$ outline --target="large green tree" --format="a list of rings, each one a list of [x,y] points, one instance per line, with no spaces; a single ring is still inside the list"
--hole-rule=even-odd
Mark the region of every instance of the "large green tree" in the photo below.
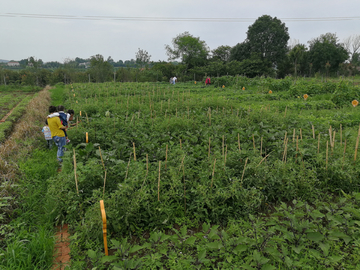
[[[335,33],[328,33],[309,41],[310,46],[309,51],[309,60],[312,65],[314,72],[334,72],[338,71],[340,64],[347,60],[349,56],[348,53],[344,47],[339,41]]]
[[[207,62],[208,57],[209,53],[209,49],[205,42],[199,39],[201,38],[192,36],[189,32],[185,32],[172,39],[173,48],[169,45],[165,45],[166,52],[168,56],[168,60],[172,60],[181,59],[182,63],[185,64],[187,69],[193,68],[199,66],[204,66]]]
[[[250,45],[246,40],[245,42],[239,43],[233,47],[231,48],[230,53],[229,61],[238,61],[240,62],[246,59],[250,58],[251,54],[251,49]]]
[[[226,62],[228,62],[230,57],[231,46],[223,45],[222,45],[211,51],[212,53],[212,60],[215,61],[219,60],[225,63]]]
[[[109,62],[105,61],[103,56],[99,54],[96,55],[91,57],[90,62],[90,70],[91,76],[96,79],[94,80],[97,82],[104,82],[111,79],[113,71],[113,67],[112,66]]]
[[[296,44],[289,52],[289,59],[293,65],[294,69],[294,72],[295,78],[300,70],[300,73],[304,73],[305,70],[307,66],[306,64],[308,63],[306,62],[307,56],[307,49],[305,45],[303,44]]]
[[[256,20],[248,29],[247,34],[247,38],[246,42],[250,49],[251,55],[256,54],[261,58],[259,59],[270,61],[275,68],[286,56],[287,50],[287,45],[289,38],[288,28],[281,21],[275,17],[273,18],[268,15],[263,15]]]

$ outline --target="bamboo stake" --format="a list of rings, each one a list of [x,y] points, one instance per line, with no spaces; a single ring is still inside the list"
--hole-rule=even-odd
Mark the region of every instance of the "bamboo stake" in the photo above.
[[[293,130],[293,142],[295,142],[295,127]]]
[[[211,126],[211,109],[209,106],[209,126]]]
[[[180,149],[182,149],[182,140],[180,138]]]
[[[136,149],[134,141],[133,144],[133,149],[134,157],[134,161],[136,161]]]
[[[79,195],[78,187],[77,176],[76,172],[77,166],[76,160],[75,149],[73,149],[73,153],[74,167],[75,185],[76,184],[77,195]]]
[[[167,168],[167,164],[168,150],[168,144],[166,144],[166,151],[165,164],[165,171]]]
[[[161,169],[161,161],[159,161],[159,169],[158,184],[158,202],[160,199],[159,193],[160,189],[160,183]]]
[[[141,187],[141,191],[143,187],[147,178],[148,174],[148,154],[146,154],[146,173],[143,183]]]
[[[246,167],[248,161],[248,157],[245,162],[244,168],[243,171],[241,180],[240,185],[240,187],[242,187],[244,175]]]
[[[342,124],[340,124],[340,145],[342,145]]]
[[[104,169],[104,171],[106,171],[104,163],[102,156],[101,149],[99,145],[99,151],[101,159],[102,164]]]
[[[345,138],[344,147],[343,155],[342,170],[343,170],[344,163],[345,159],[346,149],[346,140]]]
[[[354,159],[354,163],[355,161],[356,163],[357,153],[359,142],[360,135],[357,136],[357,137],[355,149]]]
[[[284,141],[284,145],[285,145],[287,138],[287,131],[285,132]]]
[[[212,176],[211,187],[212,189],[213,184],[215,169],[216,161],[216,157],[214,161]]]
[[[331,148],[332,146],[332,128],[330,125],[329,131],[330,143]]]
[[[105,169],[104,183],[103,190],[103,200],[104,198],[105,189],[106,181],[106,177],[107,173]]]
[[[334,129],[333,134],[333,140],[332,144],[333,148],[332,146],[332,153],[335,147],[335,138],[336,132]]]
[[[222,137],[222,155],[223,157],[225,153],[224,152],[224,146],[225,148],[224,143],[224,134]]]
[[[227,144],[226,147],[224,159],[224,169],[226,166],[227,152]]]
[[[184,155],[181,162],[179,170],[180,173],[181,167],[183,166],[184,158],[185,160],[185,155]]]
[[[255,143],[254,134],[252,136],[253,142],[254,154],[256,150]]]
[[[256,167],[258,167],[270,154],[270,153],[264,157]]]
[[[102,217],[103,227],[103,235],[104,245],[105,255],[108,256],[108,252],[107,235],[107,229],[106,214],[104,206],[104,201],[102,200],[100,200],[100,208]]]
[[[186,216],[186,189],[185,178],[184,165],[183,168],[183,176],[184,190],[184,210]]]
[[[241,154],[240,141],[240,137],[238,132],[238,145],[239,151]]]
[[[300,127],[300,139],[302,142],[302,129]]]
[[[326,169],[327,171],[328,159],[328,142],[329,142],[327,139],[326,148]]]
[[[88,132],[86,132],[86,143],[88,143],[89,142],[88,137]]]
[[[208,158],[210,158],[210,154],[211,144],[211,137],[209,137],[209,141],[208,154]]]

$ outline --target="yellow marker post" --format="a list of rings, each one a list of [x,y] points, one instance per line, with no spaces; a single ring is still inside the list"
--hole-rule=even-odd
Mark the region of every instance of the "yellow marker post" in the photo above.
[[[86,143],[88,143],[88,132],[86,132]]]
[[[102,217],[103,227],[103,233],[104,243],[105,255],[108,256],[107,238],[107,229],[106,214],[104,206],[104,201],[102,200],[100,200],[100,208]]]
[[[81,110],[79,114],[80,114],[81,117]]]

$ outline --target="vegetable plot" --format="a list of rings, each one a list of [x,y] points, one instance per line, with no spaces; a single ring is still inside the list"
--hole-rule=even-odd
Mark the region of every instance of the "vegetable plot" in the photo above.
[[[351,100],[341,107],[331,101],[337,93],[324,91],[318,94],[309,94],[306,100],[293,95],[285,89],[269,93],[268,87],[248,84],[239,88],[208,88],[195,83],[173,85],[163,84],[80,84],[67,86],[65,107],[82,113],[75,118],[82,123],[68,131],[71,142],[62,171],[57,178],[52,180],[49,193],[57,203],[58,221],[65,220],[69,222],[80,221],[78,247],[85,250],[102,246],[101,220],[98,215],[98,201],[104,200],[108,224],[108,238],[113,239],[124,234],[141,235],[146,231],[170,228],[176,223],[181,223],[185,220],[226,226],[230,220],[239,219],[262,212],[273,211],[273,205],[294,200],[310,201],[334,193],[359,191],[359,160],[357,153],[360,131],[359,127],[360,119],[358,108],[351,105]],[[267,261],[261,259],[264,249],[251,250],[254,257],[258,256],[257,266],[266,265]],[[200,266],[210,252],[205,248],[195,258]],[[195,235],[183,240],[193,244],[199,240]],[[76,163],[76,179],[73,171]],[[204,248],[212,244],[204,243]],[[298,96],[307,94],[302,91]]]

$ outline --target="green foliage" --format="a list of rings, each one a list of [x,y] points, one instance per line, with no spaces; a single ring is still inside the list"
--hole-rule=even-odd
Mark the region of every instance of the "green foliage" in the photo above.
[[[269,62],[273,65],[277,64],[283,60],[287,51],[287,44],[289,37],[288,28],[280,20],[275,17],[273,18],[268,15],[263,15],[256,20],[248,29],[247,34],[247,41],[249,45],[251,54],[253,55],[255,54],[259,56],[262,61]]]
[[[204,269],[217,268],[226,269],[241,267],[248,269],[278,269],[299,268],[303,269],[326,268],[352,267],[358,264],[359,240],[358,242],[360,216],[359,207],[359,193],[354,193],[343,198],[330,202],[335,198],[330,198],[325,202],[313,201],[311,205],[303,201],[293,200],[287,204],[282,203],[267,215],[249,215],[243,220],[233,220],[226,226],[222,227],[205,223],[192,229],[186,225],[166,231],[153,231],[137,237],[132,241],[127,237],[121,238],[117,237],[111,238],[109,246],[112,256],[103,256],[90,248],[87,253],[93,265],[103,269],[108,266],[117,269],[135,269],[151,267],[177,269]]]
[[[171,48],[169,44],[165,46],[167,55],[169,56],[169,60],[174,60],[180,58],[183,63],[187,66],[187,69],[192,68],[196,66],[201,66],[205,65],[207,61],[207,57],[209,53],[209,49],[204,41],[201,41],[199,37],[194,37],[188,32],[184,32],[173,39],[172,43],[174,48]]]

